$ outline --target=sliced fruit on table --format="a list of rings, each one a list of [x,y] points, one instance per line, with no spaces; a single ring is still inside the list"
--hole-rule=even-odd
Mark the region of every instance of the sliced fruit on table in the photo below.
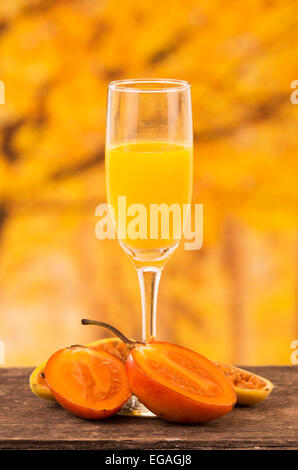
[[[263,401],[267,397],[269,396],[273,388],[273,384],[267,379],[240,368],[231,365],[227,365],[223,364],[217,362],[216,365],[223,371],[226,376],[232,383],[237,396],[237,404],[244,405],[254,405]]]
[[[101,419],[109,417],[117,413],[130,397],[131,393],[127,378],[124,364],[120,359],[105,351],[83,346],[74,346],[57,351],[51,356],[46,365],[45,372],[45,377],[46,383],[57,401],[65,408],[74,414],[86,419]]]
[[[111,337],[107,338],[104,338],[87,344],[86,346],[99,350],[103,350],[117,357],[124,363],[125,363],[130,351],[132,346],[123,342],[120,338],[116,337]]]
[[[102,350],[108,352],[113,355],[118,357],[124,364],[131,348],[118,338],[116,337],[111,337],[109,338],[105,338],[91,342],[86,345],[87,347],[91,347],[98,350]],[[31,375],[29,380],[31,391],[36,395],[41,398],[53,401],[56,401],[46,383],[44,376],[45,369],[47,361],[34,369]]]
[[[216,365],[221,368],[225,375],[232,383],[237,396],[237,404],[246,405],[253,405],[262,401],[269,396],[273,388],[273,384],[265,378],[234,366],[216,362]],[[110,337],[97,340],[87,344],[87,346],[99,350],[105,351],[119,358],[124,364],[135,343],[126,343],[121,339],[117,337]],[[45,380],[44,375],[46,362],[34,369],[30,377],[30,387],[33,393],[42,398],[49,400],[55,400]]]
[[[236,402],[236,395],[231,383],[217,366],[206,358],[195,352],[170,343],[156,342],[151,342],[145,345],[137,345],[130,353],[126,363],[126,367],[129,383],[133,392],[148,409],[158,416],[169,421],[188,423],[196,423],[208,421],[223,416],[232,410]]]
[[[236,402],[236,395],[232,385],[223,372],[213,362],[193,351],[170,343],[154,341],[143,343],[126,338],[120,331],[108,324],[93,320],[83,319],[81,324],[90,325],[95,325],[107,328],[119,337],[131,350],[126,361],[126,370],[131,390],[146,407],[158,416],[169,421],[188,423],[198,423],[221,417],[231,411]]]
[[[46,362],[35,368],[33,372],[31,373],[29,381],[31,391],[36,395],[41,398],[48,400],[55,401],[55,399],[46,383],[45,378],[45,372]]]

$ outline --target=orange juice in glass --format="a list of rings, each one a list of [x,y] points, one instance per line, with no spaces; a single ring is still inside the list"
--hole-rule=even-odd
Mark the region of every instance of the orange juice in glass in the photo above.
[[[179,241],[175,236],[173,229],[173,215],[169,212],[169,224],[168,237],[161,234],[161,226],[157,227],[155,238],[150,238],[150,224],[155,223],[150,215],[150,204],[165,204],[170,207],[174,204],[179,205],[182,214],[184,204],[190,203],[192,190],[192,145],[150,140],[112,146],[106,150],[106,175],[108,200],[115,210],[115,223],[117,233],[121,232],[125,235],[121,242],[122,246],[135,255],[136,260],[146,262],[146,254],[151,261],[162,265],[168,257],[167,250],[174,248]],[[127,234],[124,227],[118,226],[119,196],[126,196],[126,208],[134,204],[142,204],[146,210],[146,233],[140,238],[130,238]]]
[[[113,208],[112,214],[117,235],[121,246],[129,255],[137,269],[141,292],[142,306],[142,341],[149,341],[156,336],[156,306],[158,286],[163,266],[180,241],[182,230],[176,231],[175,219],[171,212],[171,208],[180,209],[180,220],[183,226],[183,207],[191,202],[193,171],[193,137],[190,86],[186,81],[159,79],[138,79],[134,80],[121,80],[109,84],[106,135],[106,181],[108,202]],[[153,415],[135,400],[127,413],[139,416],[151,416]],[[162,206],[168,208],[168,229],[164,231],[159,225],[158,209]],[[130,221],[137,212],[143,229],[136,237],[137,230],[129,232]]]

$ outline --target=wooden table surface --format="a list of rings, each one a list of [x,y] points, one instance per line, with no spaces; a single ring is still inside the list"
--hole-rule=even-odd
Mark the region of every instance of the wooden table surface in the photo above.
[[[118,416],[102,421],[87,421],[74,416],[55,403],[39,399],[32,394],[27,384],[31,368],[0,368],[0,449],[103,449],[107,450],[138,449],[173,449],[177,450],[188,449],[298,449],[298,443],[298,366],[269,366],[267,367],[252,367],[248,369],[268,378],[276,385],[270,397],[262,403],[254,407],[237,407],[229,414],[224,417],[205,424],[191,425],[174,424],[155,418],[133,418]]]

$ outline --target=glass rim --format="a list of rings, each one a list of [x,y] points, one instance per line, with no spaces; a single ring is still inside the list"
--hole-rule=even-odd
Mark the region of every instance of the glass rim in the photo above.
[[[147,78],[139,78],[135,79],[125,79],[117,80],[110,82],[108,86],[109,90],[127,92],[158,93],[162,93],[176,91],[184,91],[191,88],[191,86],[189,82],[183,80],[173,79],[163,79],[155,78],[157,79]],[[150,89],[146,88],[130,86],[131,85],[137,85],[139,84],[155,84],[168,85],[158,88],[154,88]]]

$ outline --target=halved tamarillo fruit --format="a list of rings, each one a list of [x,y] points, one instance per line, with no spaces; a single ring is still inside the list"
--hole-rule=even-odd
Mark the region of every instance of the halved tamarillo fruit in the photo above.
[[[135,346],[131,350],[126,362],[126,370],[130,386],[133,392],[146,407],[158,416],[169,421],[188,423],[198,423],[221,417],[231,411],[236,401],[236,395],[232,385],[220,368],[203,356],[191,350],[170,343],[153,341],[146,344],[132,341],[124,337],[119,331],[107,324],[90,320],[82,320],[82,324],[95,324],[108,328],[119,336],[123,341]]]
[[[117,337],[112,337],[108,338],[103,338],[89,343],[84,345],[93,349],[102,350],[107,352],[117,357],[124,363],[125,363],[130,350],[130,348],[122,341]],[[48,400],[55,401],[55,399],[46,383],[45,376],[45,370],[47,362],[45,362],[35,368],[31,374],[29,379],[29,383],[31,391],[40,398]]]
[[[273,388],[273,384],[265,378],[234,366],[215,362],[216,365],[221,368],[227,378],[231,381],[237,396],[237,404],[244,405],[254,405],[262,401],[269,396]],[[85,345],[95,349],[106,351],[117,357],[124,363],[125,363],[130,351],[135,346],[126,344],[117,337],[101,338]],[[44,374],[46,365],[46,362],[33,369],[34,370],[30,376],[29,382],[32,392],[40,398],[56,401],[46,383]]]
[[[195,352],[173,344],[160,342],[152,342],[144,346],[137,346],[129,355],[126,365],[127,374],[132,391],[147,408],[160,417],[169,421],[188,423],[196,423],[208,421],[223,416],[232,410],[236,401],[236,395],[232,386],[219,368],[206,358]]]
[[[103,419],[111,416],[118,412],[130,397],[131,393],[126,374],[125,367],[121,360],[105,351],[101,351],[82,346],[73,346],[68,348],[62,349],[53,354],[48,361],[45,370],[45,381],[56,400],[65,408],[74,414],[87,419]]]

